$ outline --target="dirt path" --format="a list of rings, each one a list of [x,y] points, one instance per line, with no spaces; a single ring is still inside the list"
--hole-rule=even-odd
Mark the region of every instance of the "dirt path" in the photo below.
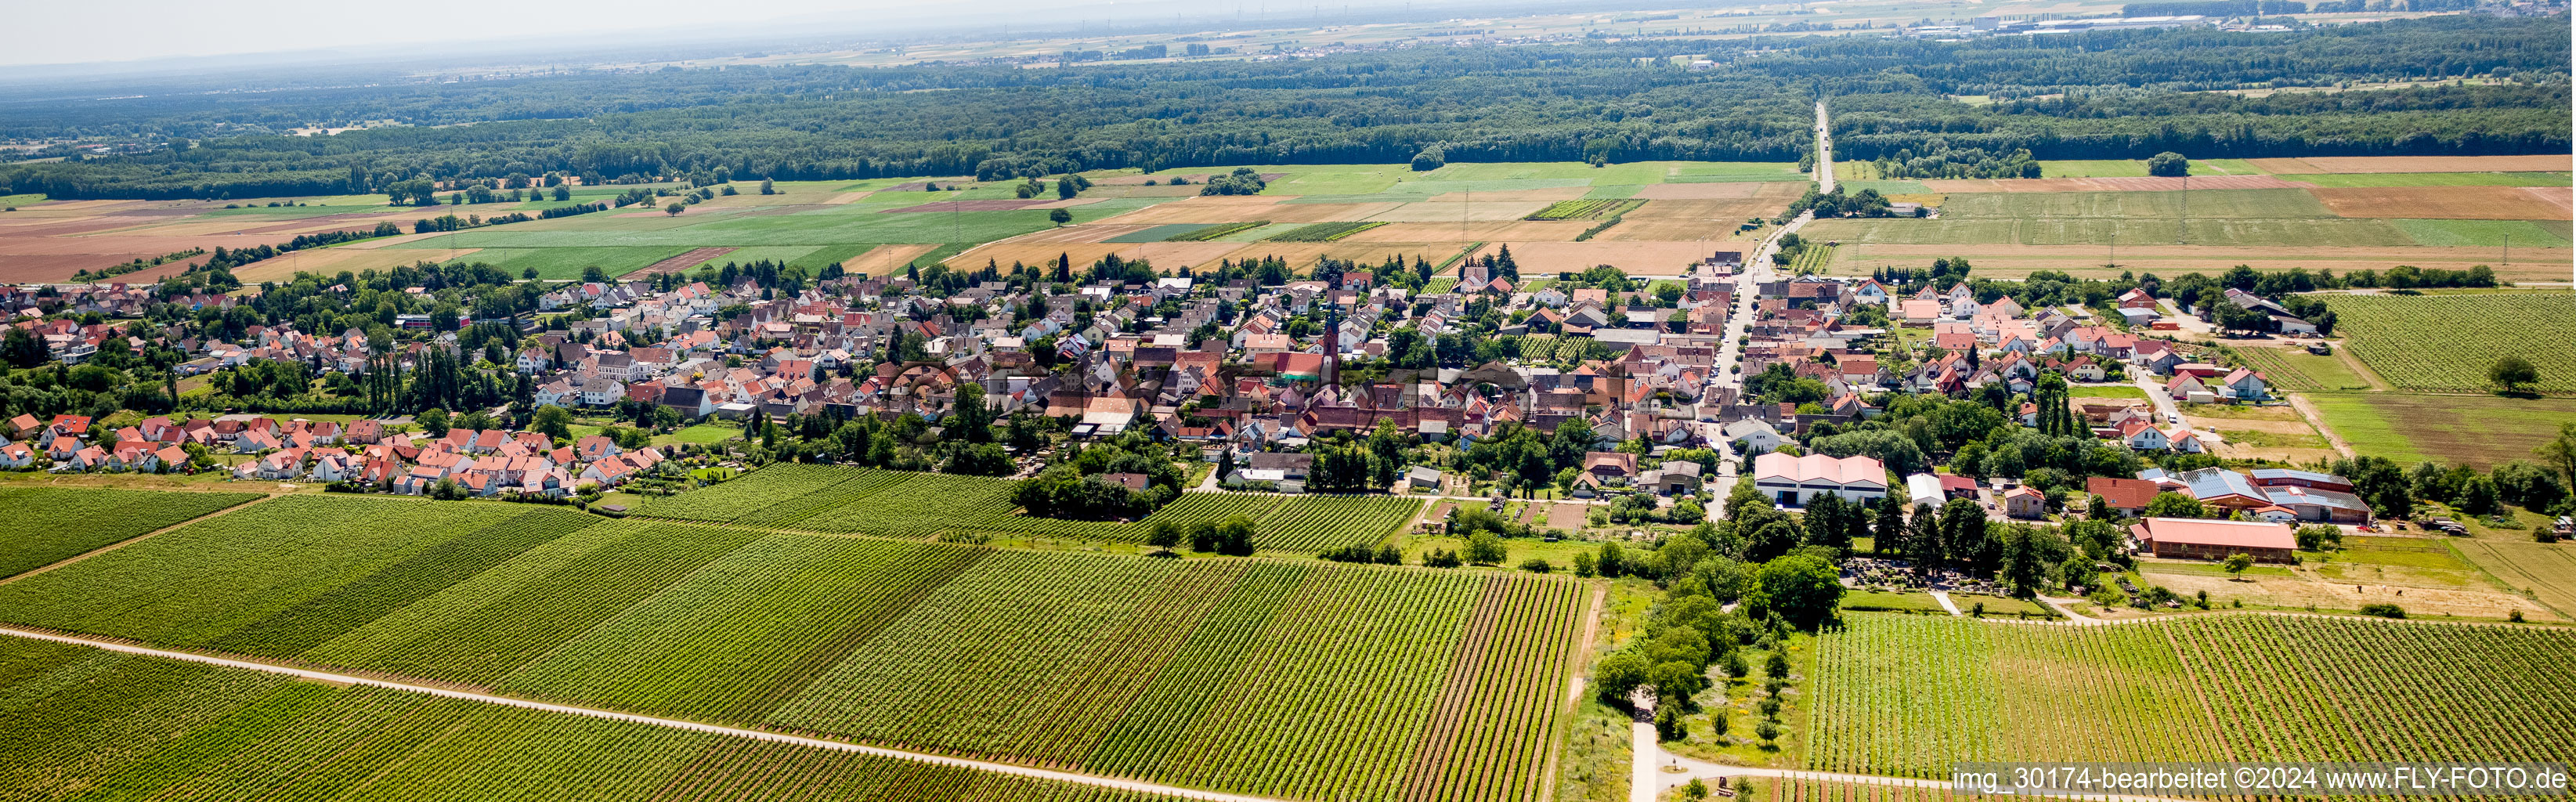
[[[857,753],[1032,778],[1214,802],[1281,802],[1270,798],[1216,792],[985,761],[870,746],[761,731],[533,701],[502,696],[367,677],[273,665],[241,659],[155,649],[149,647],[4,627],[0,627],[0,635],[84,646],[124,653],[282,675],[341,685],[360,685],[572,715],[591,717],[830,750]]]
[[[2327,424],[2320,413],[2302,394],[2291,393],[2285,394],[2292,408],[2298,412],[2318,433],[2322,435],[2337,452],[2347,458],[2357,457],[2356,451]]]
[[[251,500],[110,544],[22,573],[0,579],[0,584],[11,583],[44,573],[157,536],[164,533],[252,506],[275,497],[273,496]]]

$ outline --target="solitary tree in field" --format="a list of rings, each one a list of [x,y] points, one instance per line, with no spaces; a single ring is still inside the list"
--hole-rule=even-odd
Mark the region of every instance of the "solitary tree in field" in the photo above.
[[[683,203],[677,202],[671,202],[665,207],[666,215],[675,217],[683,211],[685,207]]]
[[[2231,580],[2241,578],[2242,574],[2253,565],[2254,560],[2249,554],[2243,553],[2230,554],[2220,565],[2230,574]]]
[[[1052,223],[1060,226],[1071,223],[1072,217],[1069,211],[1062,208],[1050,210],[1048,217]]]
[[[2508,392],[2520,391],[2538,382],[2540,377],[2537,368],[2527,359],[2519,355],[2506,355],[2495,360],[2488,369],[2487,375],[2491,382]]]
[[[2187,158],[2178,153],[2168,151],[2156,154],[2147,161],[2147,167],[2150,175],[2160,177],[2180,177],[2187,176],[2189,167]]]
[[[761,195],[771,195],[776,193],[773,180],[765,177],[761,182],[759,190]]]

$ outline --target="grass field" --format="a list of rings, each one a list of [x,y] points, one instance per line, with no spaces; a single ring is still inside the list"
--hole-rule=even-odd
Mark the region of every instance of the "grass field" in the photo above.
[[[2567,248],[2570,244],[2563,223],[2553,228],[2545,221],[2497,220],[2440,220],[2396,219],[2391,221],[2422,246],[2497,247],[2497,260],[2503,262],[2506,247],[2537,248]]]
[[[519,800],[558,802],[649,799],[730,800],[812,799],[1143,802],[1167,797],[854,753],[361,686],[343,687],[236,669],[109,653],[87,647],[12,639],[0,643],[0,698],[0,739],[12,757],[0,763],[0,785],[18,799],[56,799],[113,794],[142,798],[230,799]]]
[[[0,587],[0,621],[493,688],[509,694],[749,726],[781,727],[889,744],[1203,787],[1306,799],[1376,798],[1521,799],[1535,792],[1556,727],[1585,585],[1532,574],[1348,567],[1308,560],[1159,560],[600,519],[561,508],[311,495],[272,500]]]
[[[255,493],[217,493],[165,492],[88,488],[0,487],[0,508],[8,511],[7,535],[0,537],[0,577],[14,576],[106,546],[262,497]]]
[[[2523,593],[2566,616],[2576,619],[2576,548],[2567,543],[2543,544],[2528,540],[2514,541],[2455,539],[2448,542],[2465,558],[2491,574],[2515,591]]]
[[[2576,400],[2559,398],[2519,399],[2487,395],[2441,395],[2402,393],[2316,393],[2306,396],[2318,409],[2328,426],[2361,453],[2389,458],[2405,466],[2428,460],[2472,465],[2484,469],[2514,459],[2534,459],[2530,450],[2555,436],[2561,423],[2576,422]]]
[[[2463,761],[2500,753],[2566,759],[2576,748],[2543,734],[2576,726],[2576,700],[2559,679],[2568,658],[2576,656],[2576,631],[2257,615],[2204,615],[2106,627],[1999,626],[1946,617],[1854,615],[1845,631],[1818,637],[1806,768],[1925,777],[1945,777],[1953,761],[2035,761],[2399,760],[2408,755]],[[2473,681],[2423,665],[2429,654],[2479,668]]]
[[[2539,368],[2539,389],[2545,392],[2576,392],[2576,351],[2533,336],[2535,332],[2576,332],[2576,293],[2552,292],[2433,295],[2360,295],[2330,294],[2318,296],[2337,314],[2337,328],[2353,353],[2381,377],[2401,388],[2476,392],[2490,387],[2484,372],[2495,359],[2506,354],[2522,355]]]
[[[2340,355],[2315,355],[2302,350],[2267,348],[2243,348],[2236,351],[2249,365],[2284,390],[2297,391],[2367,390],[2373,387],[2370,381],[2353,370]]]
[[[1164,519],[1185,525],[1242,514],[1256,521],[1256,546],[1266,550],[1310,553],[1353,543],[1377,543],[1400,528],[1421,508],[1419,500],[1382,496],[1284,496],[1192,492],[1135,524],[1050,519],[1021,515],[1011,497],[1015,481],[921,473],[781,464],[755,471],[739,479],[676,496],[652,499],[638,513],[652,517],[804,530],[927,539],[944,532],[1133,543],[1142,543],[1151,525]]]

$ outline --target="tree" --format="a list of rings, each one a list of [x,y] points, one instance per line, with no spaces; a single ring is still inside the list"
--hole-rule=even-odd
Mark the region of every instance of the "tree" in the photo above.
[[[1598,694],[1605,703],[1624,706],[1628,704],[1632,693],[1647,681],[1650,668],[1644,657],[1631,649],[1622,649],[1602,659],[1594,675]]]
[[[675,216],[681,213],[685,208],[685,204],[675,201],[668,204],[664,210],[668,216]]]
[[[763,178],[759,186],[759,193],[762,195],[771,195],[776,194],[776,191],[773,180],[769,178]]]
[[[2144,517],[2189,518],[2205,518],[2212,517],[2208,508],[2194,497],[2176,492],[2167,491],[2159,493],[2150,500],[2143,512]]]
[[[2228,556],[2221,562],[2221,566],[2229,573],[2231,580],[2239,578],[2242,574],[2254,564],[2254,558],[2249,554],[2239,552]]]
[[[1796,627],[1813,630],[1832,617],[1845,590],[1835,569],[1824,560],[1810,554],[1800,553],[1772,560],[1755,573],[1763,609],[1779,614],[1781,619]]]
[[[568,411],[561,407],[550,405],[542,406],[534,415],[529,430],[545,434],[559,441],[570,441],[572,437],[569,427],[572,417]]]
[[[1183,538],[1183,527],[1166,516],[1153,516],[1154,520],[1149,528],[1147,544],[1161,550],[1168,551],[1180,544]]]
[[[1049,210],[1048,218],[1052,223],[1058,226],[1066,225],[1072,221],[1072,216],[1068,210],[1061,208]]]
[[[2487,374],[2488,379],[2505,392],[2520,392],[2539,382],[2540,375],[2536,366],[2523,356],[2508,354],[2497,359],[2488,367]]]
[[[7,331],[4,339],[0,339],[0,360],[4,360],[9,366],[21,369],[33,368],[44,364],[51,359],[49,349],[25,328],[11,327]]]
[[[2189,165],[2187,158],[2178,153],[2167,151],[2156,154],[2147,160],[2147,169],[2151,176],[2164,177],[2182,177],[2188,175]]]
[[[1507,558],[1507,549],[1500,539],[1491,531],[1479,531],[1470,537],[1465,545],[1463,556],[1468,563],[1480,565],[1501,565]]]
[[[2576,487],[2576,422],[2562,423],[2558,434],[2553,440],[2533,449],[2533,453],[2543,458],[2550,466],[2558,469],[2567,479],[2570,487]]]
[[[422,411],[415,416],[415,421],[421,425],[423,432],[431,437],[444,437],[450,427],[449,414],[442,409],[433,407]]]

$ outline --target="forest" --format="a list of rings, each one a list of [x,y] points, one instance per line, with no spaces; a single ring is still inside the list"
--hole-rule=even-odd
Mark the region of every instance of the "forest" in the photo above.
[[[790,180],[973,174],[988,180],[1089,169],[1404,162],[1437,144],[1447,162],[1698,160],[1797,161],[1810,145],[1811,100],[1827,96],[1836,111],[1837,157],[1864,161],[1961,148],[2047,159],[2141,158],[2168,150],[2199,158],[2564,152],[2570,145],[2567,19],[2451,16],[2270,33],[2186,29],[1989,38],[1959,42],[1849,37],[1599,41],[1570,45],[1389,50],[1304,60],[1097,64],[1068,69],[936,64],[889,68],[818,66],[576,73],[522,79],[13,103],[0,138],[107,137],[188,145],[148,153],[0,166],[0,191],[70,198],[222,198],[379,192],[402,183],[565,173],[611,182],[710,174]],[[2356,92],[2286,92],[2257,97],[2207,90],[2421,81],[2411,88]],[[303,138],[275,133],[311,122],[393,119],[406,125]],[[1694,54],[1720,62],[1717,70],[1690,72],[1674,59]],[[2441,83],[2470,76],[2510,76],[2500,84]]]

